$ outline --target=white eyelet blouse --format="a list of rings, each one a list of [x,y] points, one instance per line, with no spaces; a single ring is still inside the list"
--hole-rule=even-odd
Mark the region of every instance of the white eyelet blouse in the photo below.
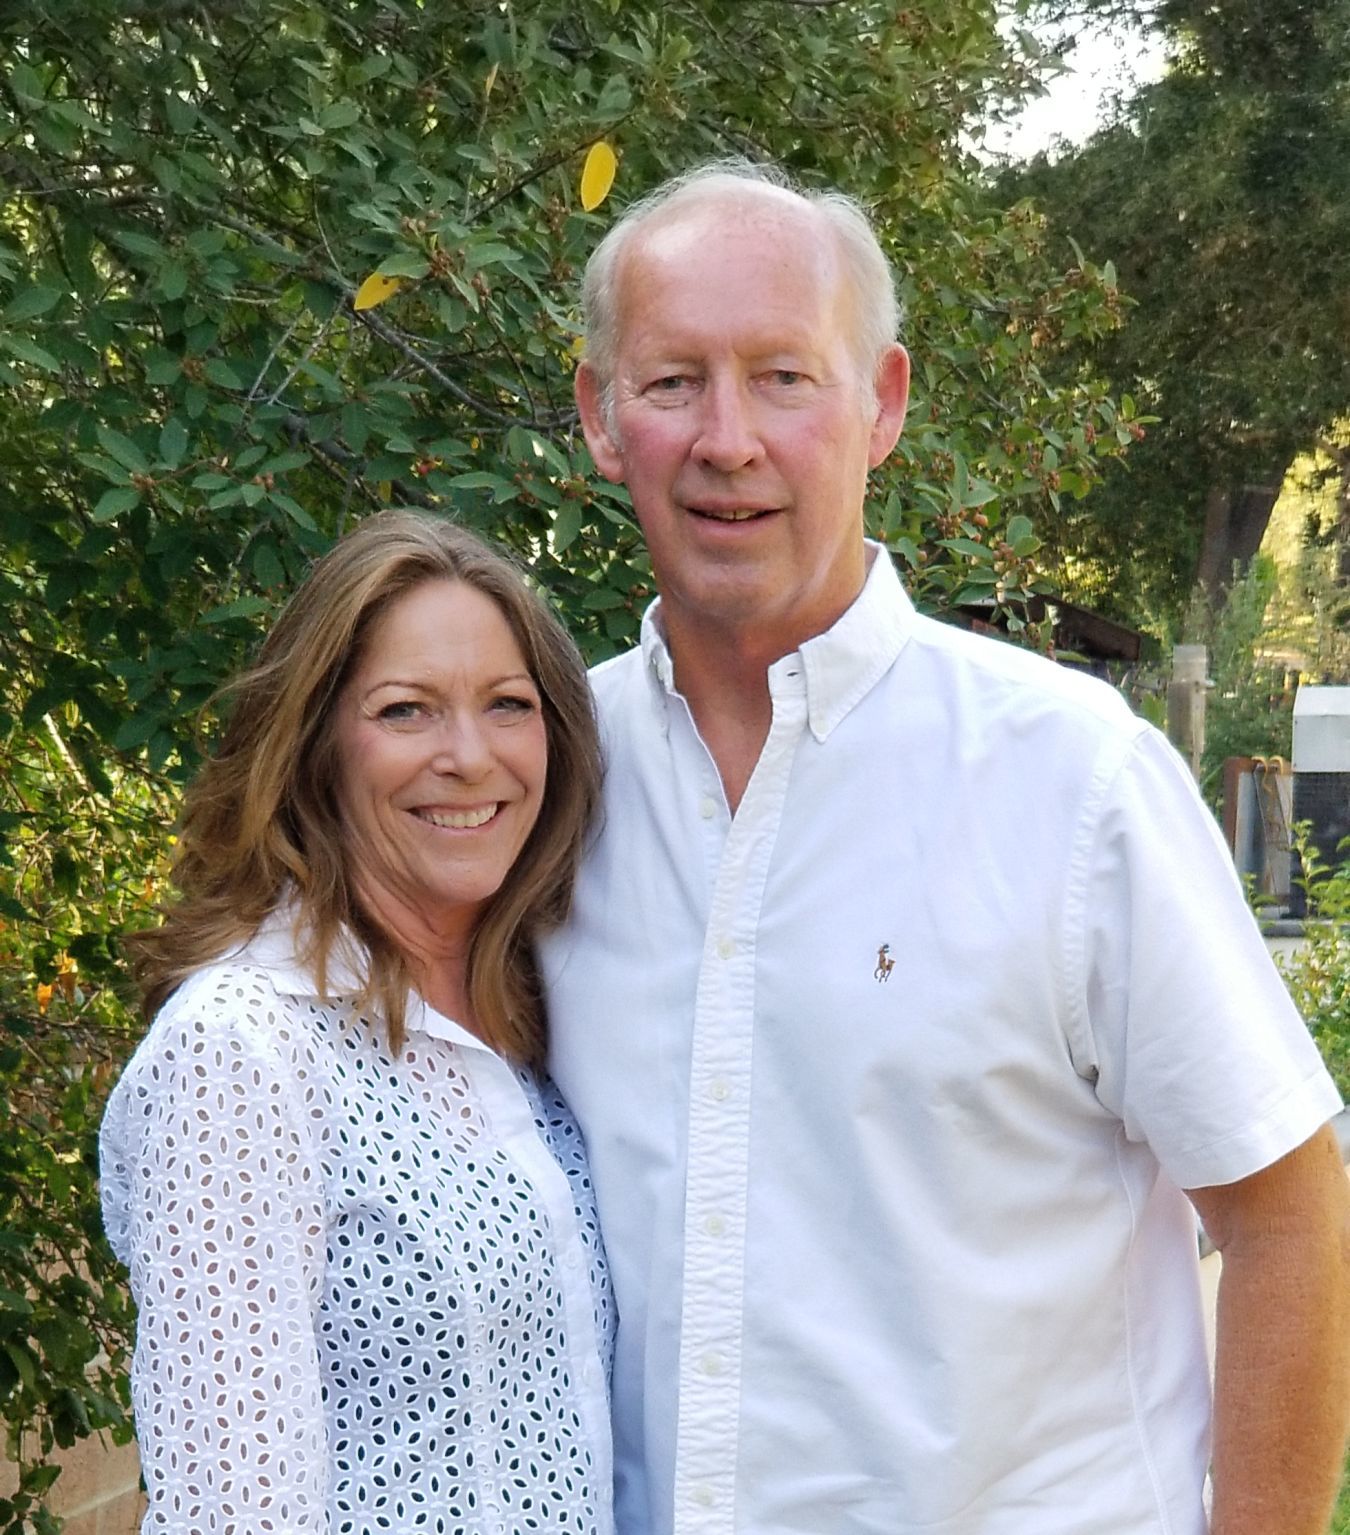
[[[321,1001],[291,955],[286,923],[275,917],[245,949],[194,974],[161,1011],[111,1096],[101,1132],[102,1193],[108,1238],[129,1269],[140,1316],[132,1372],[133,1402],[150,1505],[142,1531],[242,1535],[435,1531],[435,1535],[611,1534],[607,1389],[614,1316],[583,1149],[575,1123],[553,1087],[511,1067],[461,1027],[411,998],[405,1051],[391,1059],[378,1026],[346,1004]]]

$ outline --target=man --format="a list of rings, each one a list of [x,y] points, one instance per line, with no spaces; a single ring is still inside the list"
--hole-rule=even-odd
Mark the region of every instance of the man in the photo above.
[[[1213,1450],[1215,1535],[1318,1535],[1334,1492],[1347,1417],[1346,1184],[1327,1122],[1339,1100],[1261,947],[1223,849],[1176,756],[1111,690],[1031,655],[916,616],[885,554],[862,539],[866,475],[896,444],[909,379],[888,268],[864,219],[840,197],[805,197],[743,169],[709,169],[675,184],[629,214],[597,251],[587,276],[589,352],[576,381],[583,426],[598,469],[629,488],[660,591],[636,650],[593,674],[610,756],[605,828],[583,874],[572,925],[545,950],[556,1073],[587,1137],[621,1318],[613,1392],[621,1535],[908,1535],[1200,1535],[1211,1426],[1193,1210],[1224,1252]]]

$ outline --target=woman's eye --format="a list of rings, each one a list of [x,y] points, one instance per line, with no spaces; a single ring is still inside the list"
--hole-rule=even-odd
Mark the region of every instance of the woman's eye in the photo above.
[[[495,711],[511,714],[527,714],[535,712],[539,706],[535,699],[522,695],[501,695],[494,699],[491,706]]]
[[[380,709],[377,716],[380,720],[391,723],[402,723],[411,722],[419,718],[423,711],[423,705],[413,700],[399,700],[383,705]]]

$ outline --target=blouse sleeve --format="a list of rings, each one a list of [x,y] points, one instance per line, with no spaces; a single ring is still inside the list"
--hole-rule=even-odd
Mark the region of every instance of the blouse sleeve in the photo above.
[[[232,1002],[245,1011],[248,988],[214,988],[209,996],[198,988],[158,1020],[110,1102],[101,1147],[108,1234],[128,1265],[139,1314],[131,1390],[150,1508],[142,1530],[269,1535],[327,1531],[327,1448],[315,1326],[326,1244],[322,1177],[299,1095],[267,1034],[267,1017],[227,1016]]]

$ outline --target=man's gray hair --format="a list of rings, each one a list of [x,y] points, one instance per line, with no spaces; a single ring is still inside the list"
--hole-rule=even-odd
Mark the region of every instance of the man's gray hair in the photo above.
[[[892,272],[867,215],[859,203],[841,192],[811,190],[796,183],[780,168],[740,158],[710,161],[672,178],[629,207],[589,257],[582,286],[587,360],[602,387],[607,416],[611,414],[613,375],[618,343],[618,275],[624,251],[645,226],[667,213],[720,200],[746,204],[767,186],[796,198],[817,211],[837,241],[856,315],[856,330],[850,344],[869,394],[874,387],[877,364],[886,347],[896,340],[902,317]]]

